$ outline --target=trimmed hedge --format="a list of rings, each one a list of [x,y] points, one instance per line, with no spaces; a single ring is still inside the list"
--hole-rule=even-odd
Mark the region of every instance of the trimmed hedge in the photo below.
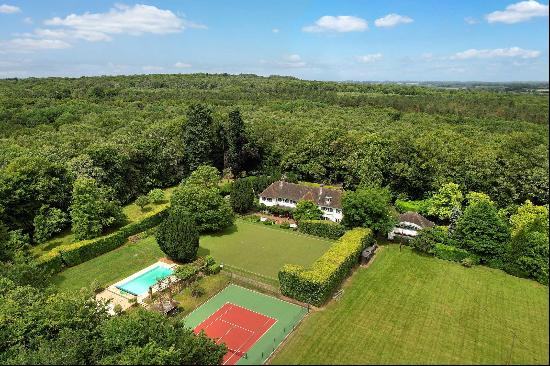
[[[479,257],[463,249],[448,245],[437,243],[432,250],[432,253],[438,258],[445,260],[457,262],[461,262],[467,258],[474,264],[479,264],[480,260]]]
[[[324,254],[314,263],[310,269],[305,269],[301,266],[297,265],[286,265],[280,270],[278,275],[282,294],[317,306],[324,304],[348,275],[351,269],[358,263],[360,254],[363,249],[374,242],[374,238],[371,230],[364,228],[357,228],[349,231],[343,236]]]
[[[341,224],[334,222],[326,220],[302,220],[298,226],[298,231],[306,234],[318,236],[335,240],[339,239],[344,234],[346,230]]]
[[[61,271],[64,266],[71,267],[82,263],[117,248],[125,243],[128,237],[144,231],[158,225],[164,219],[168,212],[168,208],[164,207],[152,212],[149,215],[139,222],[132,223],[122,227],[115,232],[110,234],[89,240],[85,240],[61,246],[39,257],[37,261],[40,265],[52,270],[56,273]]]
[[[41,268],[52,274],[60,272],[63,269],[64,265],[61,255],[57,250],[53,250],[38,258],[37,265]]]

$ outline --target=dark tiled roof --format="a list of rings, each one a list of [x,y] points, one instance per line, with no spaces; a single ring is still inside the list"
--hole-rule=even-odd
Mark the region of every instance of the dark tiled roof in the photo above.
[[[342,209],[342,191],[323,187],[314,187],[280,181],[275,181],[260,194],[260,196],[264,197],[289,199],[297,202],[301,200],[310,200],[320,206]],[[330,197],[330,203],[328,200]]]
[[[436,225],[431,221],[425,218],[425,217],[418,213],[409,211],[399,215],[399,222],[408,222],[413,223],[420,226],[421,228],[432,227]]]

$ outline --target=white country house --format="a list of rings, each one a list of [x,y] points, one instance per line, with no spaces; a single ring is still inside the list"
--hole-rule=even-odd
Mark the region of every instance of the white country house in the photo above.
[[[425,228],[435,226],[435,224],[418,213],[414,212],[407,212],[399,215],[398,223],[388,234],[388,239],[392,240],[396,237],[400,237],[406,239],[410,239],[418,235],[419,231]]]
[[[267,206],[273,206],[277,205],[282,207],[295,208],[299,200],[308,200],[312,201],[319,207],[322,212],[322,218],[336,222],[340,222],[343,216],[342,209],[342,191],[337,189],[329,189],[323,186],[315,187],[281,181],[275,181],[260,194],[259,202]]]

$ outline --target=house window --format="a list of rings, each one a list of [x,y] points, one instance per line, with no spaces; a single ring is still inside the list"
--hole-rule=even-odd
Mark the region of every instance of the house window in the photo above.
[[[289,199],[285,199],[284,201],[285,203],[289,203]]]
[[[277,198],[277,202],[282,202],[283,199],[281,198]]]
[[[336,209],[336,213],[339,214],[342,212],[340,209]]]
[[[268,203],[269,202],[272,202],[272,198],[267,198]]]
[[[266,201],[266,198],[265,197],[261,197],[261,199],[262,201]]]

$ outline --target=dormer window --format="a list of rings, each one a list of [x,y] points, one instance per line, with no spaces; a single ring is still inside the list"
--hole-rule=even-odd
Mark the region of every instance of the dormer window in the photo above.
[[[328,196],[326,197],[325,198],[325,204],[329,205],[331,203],[332,197]]]

